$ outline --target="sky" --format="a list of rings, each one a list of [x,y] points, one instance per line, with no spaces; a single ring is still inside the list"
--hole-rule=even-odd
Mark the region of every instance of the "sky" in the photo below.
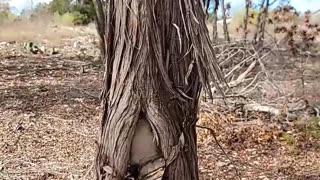
[[[52,0],[9,0],[10,7],[12,7],[13,13],[18,14],[24,9],[29,8],[27,9],[31,8],[31,4],[32,4],[31,2],[33,2],[33,5],[34,6],[38,5],[37,4],[42,2],[43,3],[47,3],[51,1]]]
[[[292,5],[299,11],[303,12],[307,10],[315,11],[316,10],[320,9],[320,0],[291,0],[291,5]],[[9,0],[10,4],[14,11],[14,13],[19,14],[23,9],[32,7],[31,6],[31,1],[33,1],[34,6],[35,6],[40,2],[45,2],[47,3],[51,1],[51,0]],[[231,13],[232,13],[236,12],[243,7],[244,7],[244,0],[225,0],[226,4],[227,2],[231,2],[231,8],[232,6]],[[259,2],[259,0],[253,0],[254,3]]]

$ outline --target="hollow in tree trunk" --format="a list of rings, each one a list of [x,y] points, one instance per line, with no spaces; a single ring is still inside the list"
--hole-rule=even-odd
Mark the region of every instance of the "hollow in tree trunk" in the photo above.
[[[160,1],[150,0],[146,1],[136,0],[114,0],[108,2],[106,13],[106,20],[104,34],[105,63],[104,84],[103,91],[101,96],[103,109],[96,161],[96,173],[97,179],[119,180],[132,178],[141,179],[198,180],[198,175],[196,133],[195,126],[198,117],[199,99],[202,86],[210,93],[210,83],[221,81],[223,76],[216,62],[205,21],[205,13],[200,1],[164,0]]]

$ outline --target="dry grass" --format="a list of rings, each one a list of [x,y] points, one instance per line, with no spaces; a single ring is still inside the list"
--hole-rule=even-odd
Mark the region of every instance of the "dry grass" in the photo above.
[[[63,39],[76,36],[78,33],[72,27],[62,26],[64,25],[59,25],[49,20],[51,19],[46,20],[42,20],[32,21],[25,20],[8,23],[2,24],[0,30],[0,41],[10,42],[14,41],[19,42],[29,41],[38,42],[46,42],[50,44],[55,45],[61,43]]]

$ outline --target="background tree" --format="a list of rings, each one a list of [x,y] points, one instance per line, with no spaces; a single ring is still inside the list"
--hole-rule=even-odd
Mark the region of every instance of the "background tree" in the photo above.
[[[89,24],[89,23],[94,21],[95,15],[95,10],[94,5],[92,0],[78,0],[72,7],[71,9],[75,16],[75,21],[73,22],[77,25],[85,24]]]
[[[245,0],[245,14],[244,21],[243,30],[244,34],[243,35],[243,39],[247,39],[248,31],[248,26],[249,14],[249,10],[252,5],[252,0]]]
[[[49,3],[49,9],[51,12],[52,13],[58,12],[61,16],[62,15],[66,13],[71,11],[71,4],[72,0],[54,0]]]
[[[257,29],[254,35],[254,40],[256,43],[257,39],[260,44],[263,42],[264,38],[266,23],[269,22],[269,16],[268,18],[269,11],[269,7],[274,4],[278,0],[273,0],[271,3],[270,0],[262,0],[260,7],[260,11],[258,17]],[[283,3],[288,0],[284,0],[286,1],[282,1],[281,3]]]
[[[224,37],[225,41],[226,41],[230,42],[230,38],[228,28],[227,21],[226,23],[227,16],[226,11],[231,8],[231,4],[230,3],[224,4],[224,0],[221,0],[221,8],[222,12],[223,24]]]
[[[100,126],[101,130],[96,161],[96,174],[98,179],[123,179],[129,176],[134,176],[140,179],[171,179],[198,180],[196,135],[195,127],[198,113],[200,92],[202,87],[210,93],[210,83],[215,83],[223,77],[217,64],[205,22],[206,15],[201,0],[189,1],[174,1],[170,0],[154,1],[145,1],[133,0],[129,2],[122,0],[108,1],[106,15],[105,34],[99,35],[104,37],[105,61],[104,86],[102,94],[103,114]]]
[[[94,1],[95,15],[95,21],[98,34],[99,38],[100,45],[101,59],[104,60],[105,60],[105,56],[106,52],[105,47],[105,30],[106,14],[107,6],[106,1],[100,0],[96,0]]]
[[[264,13],[264,8],[265,0],[261,0],[260,8],[259,8],[260,10],[258,15],[257,28],[254,35],[254,40],[256,43],[258,35],[259,31],[259,26],[260,28],[262,14]]]
[[[212,3],[214,3],[214,5],[212,17],[213,17],[212,20],[212,25],[213,29],[212,34],[213,32],[212,36],[213,40],[216,40],[218,37],[217,24],[218,18],[217,13],[219,5],[219,0],[216,0]]]

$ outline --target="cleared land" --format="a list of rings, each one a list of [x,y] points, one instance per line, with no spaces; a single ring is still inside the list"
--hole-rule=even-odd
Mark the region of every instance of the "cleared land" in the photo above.
[[[92,163],[95,153],[97,132],[98,132],[100,104],[98,98],[101,86],[102,72],[102,66],[98,58],[97,41],[94,37],[93,30],[77,29],[71,30],[78,35],[60,38],[54,46],[60,48],[60,53],[56,55],[50,55],[32,54],[23,50],[21,42],[2,43],[0,49],[0,179],[92,179],[93,175]],[[251,113],[244,119],[234,112],[229,112],[219,106],[209,103],[203,103],[199,124],[214,129],[217,138],[228,157],[223,152],[209,131],[199,128],[198,150],[201,179],[238,179],[238,175],[243,179],[303,179],[320,179],[320,119],[304,120],[289,122],[280,118],[271,118],[269,114],[259,113]],[[269,66],[276,81],[284,89],[297,89],[297,96],[300,88],[297,78],[291,68],[284,63],[283,65]],[[319,103],[320,86],[319,75],[319,57],[314,57],[307,66],[314,70],[306,80],[306,86],[310,101],[314,104]],[[54,47],[49,43],[48,47]]]

